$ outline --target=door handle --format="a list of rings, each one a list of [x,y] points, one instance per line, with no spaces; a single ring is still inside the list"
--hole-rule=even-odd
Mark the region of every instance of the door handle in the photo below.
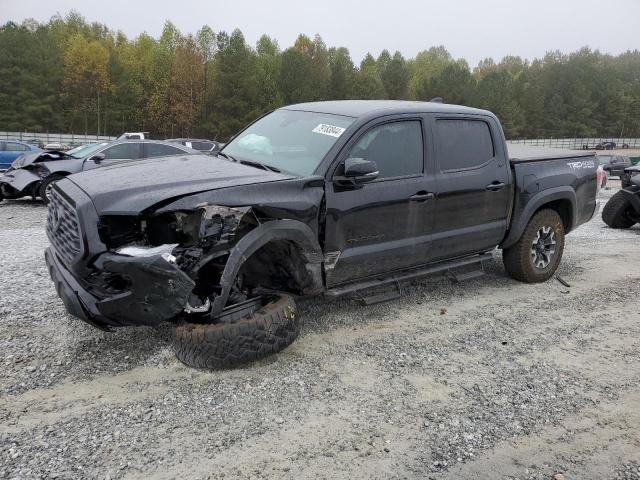
[[[424,191],[420,191],[408,198],[412,201],[421,202],[423,202],[432,199],[435,197],[434,193]]]
[[[496,181],[493,182],[485,187],[486,190],[493,191],[498,191],[505,187],[506,186],[505,183]]]

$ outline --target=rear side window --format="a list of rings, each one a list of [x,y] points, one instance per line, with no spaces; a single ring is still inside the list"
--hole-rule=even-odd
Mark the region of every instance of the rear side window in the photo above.
[[[102,152],[105,156],[105,159],[136,159],[140,158],[140,143],[122,143],[108,148]]]
[[[167,145],[153,143],[145,144],[145,156],[148,158],[166,156],[183,154],[183,151],[177,148]]]
[[[441,119],[436,121],[436,136],[435,141],[440,170],[445,171],[468,169],[481,166],[494,157],[494,146],[489,126],[486,122],[479,120],[457,119]]]
[[[423,142],[421,122],[413,120],[411,121],[401,121],[383,124],[372,128],[364,134],[350,150],[349,157],[356,158],[362,158],[376,162],[380,174],[378,178],[398,177],[419,174],[423,173]]]
[[[28,147],[24,145],[16,143],[7,142],[6,145],[6,151],[28,151]]]
[[[208,142],[192,142],[192,143],[191,147],[197,150],[204,151],[209,151],[213,148],[213,144],[212,144]]]

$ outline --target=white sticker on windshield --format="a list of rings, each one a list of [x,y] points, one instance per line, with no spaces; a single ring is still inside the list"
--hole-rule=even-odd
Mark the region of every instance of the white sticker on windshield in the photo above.
[[[326,124],[320,124],[312,130],[313,132],[338,138],[345,132],[345,128],[330,125]]]

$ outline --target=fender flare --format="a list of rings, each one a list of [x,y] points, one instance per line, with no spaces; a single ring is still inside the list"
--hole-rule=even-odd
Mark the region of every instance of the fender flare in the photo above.
[[[531,197],[523,211],[516,218],[512,219],[511,227],[506,237],[500,245],[501,248],[508,248],[518,241],[535,212],[545,205],[554,201],[563,200],[569,201],[571,205],[571,211],[570,230],[572,230],[576,224],[577,220],[577,201],[575,191],[569,186],[562,186],[544,190]]]
[[[309,226],[299,221],[293,220],[273,220],[260,225],[242,238],[229,252],[229,256],[220,279],[222,291],[214,300],[212,305],[211,314],[215,315],[222,311],[227,302],[233,283],[241,267],[248,258],[262,247],[270,242],[280,240],[287,240],[299,246],[307,263],[307,269],[312,277],[314,285],[312,294],[324,290],[322,271],[323,254],[317,238]]]

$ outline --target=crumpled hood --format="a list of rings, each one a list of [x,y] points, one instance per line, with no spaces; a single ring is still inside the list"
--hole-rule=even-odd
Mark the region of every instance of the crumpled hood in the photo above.
[[[272,172],[207,155],[188,155],[151,159],[98,168],[72,175],[68,178],[90,196],[99,214],[137,214],[159,203],[190,194],[234,186],[270,182],[295,178],[291,175]]]
[[[28,152],[20,156],[12,163],[11,167],[15,169],[23,168],[36,162],[41,161],[54,161],[61,160],[67,158],[71,158],[63,152],[59,151],[49,151],[45,152],[41,151],[37,151],[33,152]]]

